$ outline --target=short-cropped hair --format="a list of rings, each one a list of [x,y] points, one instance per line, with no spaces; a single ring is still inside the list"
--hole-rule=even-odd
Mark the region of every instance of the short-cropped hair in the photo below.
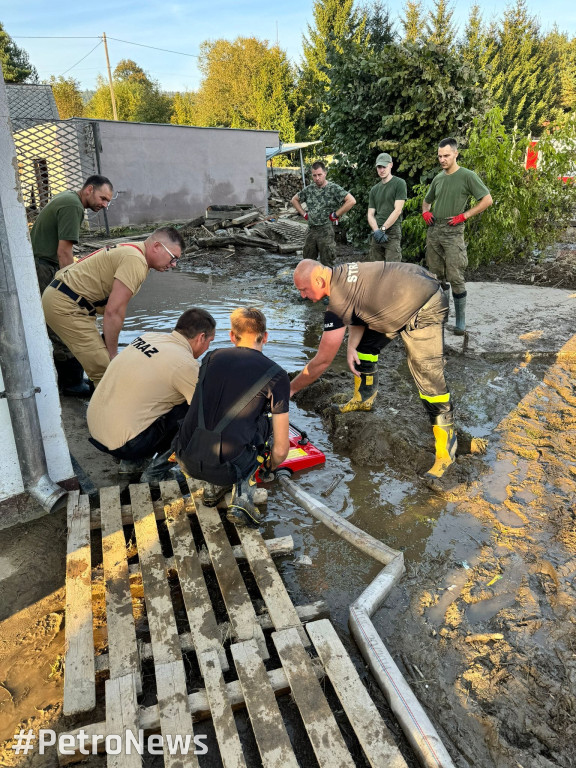
[[[316,170],[321,169],[326,170],[326,167],[323,161],[317,161],[312,164],[312,169]]]
[[[439,143],[438,147],[441,148],[448,146],[454,151],[457,151],[458,147],[457,140],[451,137],[447,137],[449,138],[442,139]]]
[[[180,232],[175,228],[171,226],[166,226],[157,229],[153,232],[152,237],[156,237],[160,235],[164,235],[169,241],[178,245],[183,253],[185,247],[185,243],[183,238]]]
[[[242,307],[233,311],[230,316],[231,325],[231,329],[236,339],[241,340],[244,335],[255,335],[257,344],[262,341],[266,332],[266,319],[263,313],[258,309],[253,307],[247,308]]]
[[[194,307],[185,311],[180,317],[177,322],[174,330],[180,333],[190,340],[203,332],[207,336],[212,336],[216,326],[216,322],[213,316],[204,309]]]
[[[89,186],[93,186],[95,188],[99,188],[105,185],[109,186],[111,190],[113,190],[113,186],[110,180],[106,176],[95,174],[88,177],[85,181],[82,188],[83,190]]]

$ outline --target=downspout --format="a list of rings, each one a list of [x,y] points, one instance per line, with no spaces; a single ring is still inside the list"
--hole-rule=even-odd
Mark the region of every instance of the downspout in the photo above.
[[[25,490],[38,501],[46,512],[52,512],[64,505],[67,492],[52,481],[48,474],[47,465],[35,397],[37,390],[33,383],[19,299],[17,292],[2,203],[0,199],[0,363],[5,389],[0,395],[7,400]]]
[[[371,617],[403,575],[404,571],[403,554],[388,547],[384,543],[361,530],[301,489],[285,473],[281,472],[277,475],[281,485],[294,500],[313,516],[351,544],[385,565],[383,569],[362,594],[350,607],[349,622],[351,631],[363,655],[422,766],[426,768],[455,768],[454,763],[430,720],[389,653],[371,621]]]

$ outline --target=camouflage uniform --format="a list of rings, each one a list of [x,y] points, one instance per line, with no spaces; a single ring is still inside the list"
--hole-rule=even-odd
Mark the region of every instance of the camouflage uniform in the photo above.
[[[307,185],[298,195],[299,203],[306,202],[307,208],[309,229],[305,243],[303,254],[303,258],[317,259],[327,266],[333,266],[336,253],[336,246],[333,226],[329,219],[329,215],[340,207],[349,193],[340,186],[332,182],[327,182],[324,187],[319,187],[315,184]]]
[[[384,243],[377,243],[371,236],[368,255],[366,261],[380,261],[384,260],[388,262],[402,262],[401,241],[401,235],[387,230],[388,241]]]

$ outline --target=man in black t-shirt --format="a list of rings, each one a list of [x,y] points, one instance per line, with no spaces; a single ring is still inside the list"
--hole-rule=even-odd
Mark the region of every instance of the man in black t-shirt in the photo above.
[[[433,428],[436,446],[436,462],[426,475],[431,481],[441,477],[454,460],[457,446],[451,399],[444,377],[444,326],[448,312],[448,303],[439,281],[425,269],[413,264],[395,262],[349,263],[332,269],[312,260],[302,260],[294,271],[294,282],[302,297],[316,302],[328,295],[330,299],[325,316],[324,331],[316,355],[291,383],[291,396],[319,378],[332,362],[343,340],[348,326],[348,366],[356,378],[353,398],[340,408],[341,412],[371,409],[378,390],[378,354],[393,338],[400,336],[406,348],[408,365]]]
[[[261,352],[268,338],[265,315],[256,308],[239,308],[232,312],[230,337],[235,347],[216,350],[208,354],[203,361],[197,386],[189,409],[173,446],[179,463],[187,475],[204,481],[204,504],[214,507],[231,488],[233,492],[228,517],[237,523],[258,522],[261,517],[252,500],[255,483],[253,476],[258,466],[257,456],[264,446],[271,441],[270,456],[266,469],[273,470],[286,459],[289,448],[289,380],[286,372]]]

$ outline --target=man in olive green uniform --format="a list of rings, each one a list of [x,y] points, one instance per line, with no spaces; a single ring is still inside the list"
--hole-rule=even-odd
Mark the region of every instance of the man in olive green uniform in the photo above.
[[[313,183],[307,186],[292,198],[291,203],[301,216],[308,221],[309,228],[303,251],[303,258],[319,259],[323,263],[329,266],[333,265],[336,254],[336,247],[334,231],[334,225],[338,225],[340,217],[354,206],[356,202],[355,198],[340,186],[332,182],[328,182],[326,168],[322,162],[318,161],[312,165],[312,175]],[[306,210],[301,206],[302,201],[307,204]]]
[[[488,208],[493,201],[488,189],[476,174],[468,169],[459,166],[456,161],[458,156],[457,141],[451,137],[441,141],[438,148],[438,158],[443,171],[434,178],[424,199],[422,215],[428,227],[426,255],[427,267],[444,285],[447,281],[452,287],[456,316],[455,335],[464,335],[465,331],[466,286],[464,276],[464,271],[468,263],[466,247],[464,239],[464,222]],[[470,197],[478,201],[473,207],[466,209]]]
[[[393,162],[391,156],[387,153],[380,153],[376,160],[376,169],[381,181],[370,190],[367,219],[372,231],[368,257],[368,261],[402,261],[401,244],[401,232],[402,210],[407,197],[407,187],[405,181],[392,175]]]
[[[55,195],[40,212],[30,233],[38,280],[41,295],[54,278],[56,271],[73,263],[73,246],[79,242],[80,230],[87,209],[97,212],[107,207],[112,198],[113,192],[112,184],[108,178],[100,175],[94,175],[87,178],[80,191],[68,190]],[[90,390],[84,381],[82,368],[70,351],[52,331],[47,329],[53,346],[53,353],[59,384],[63,393],[73,395],[88,395]]]
[[[42,301],[46,322],[68,347],[81,364],[95,386],[99,383],[110,362],[118,353],[118,337],[123,324],[128,303],[132,296],[139,291],[150,269],[163,272],[176,265],[184,246],[181,234],[171,226],[158,229],[149,236],[146,241],[102,248],[57,272],[54,279],[43,293]],[[103,314],[103,332],[101,336],[96,325],[96,314]]]

